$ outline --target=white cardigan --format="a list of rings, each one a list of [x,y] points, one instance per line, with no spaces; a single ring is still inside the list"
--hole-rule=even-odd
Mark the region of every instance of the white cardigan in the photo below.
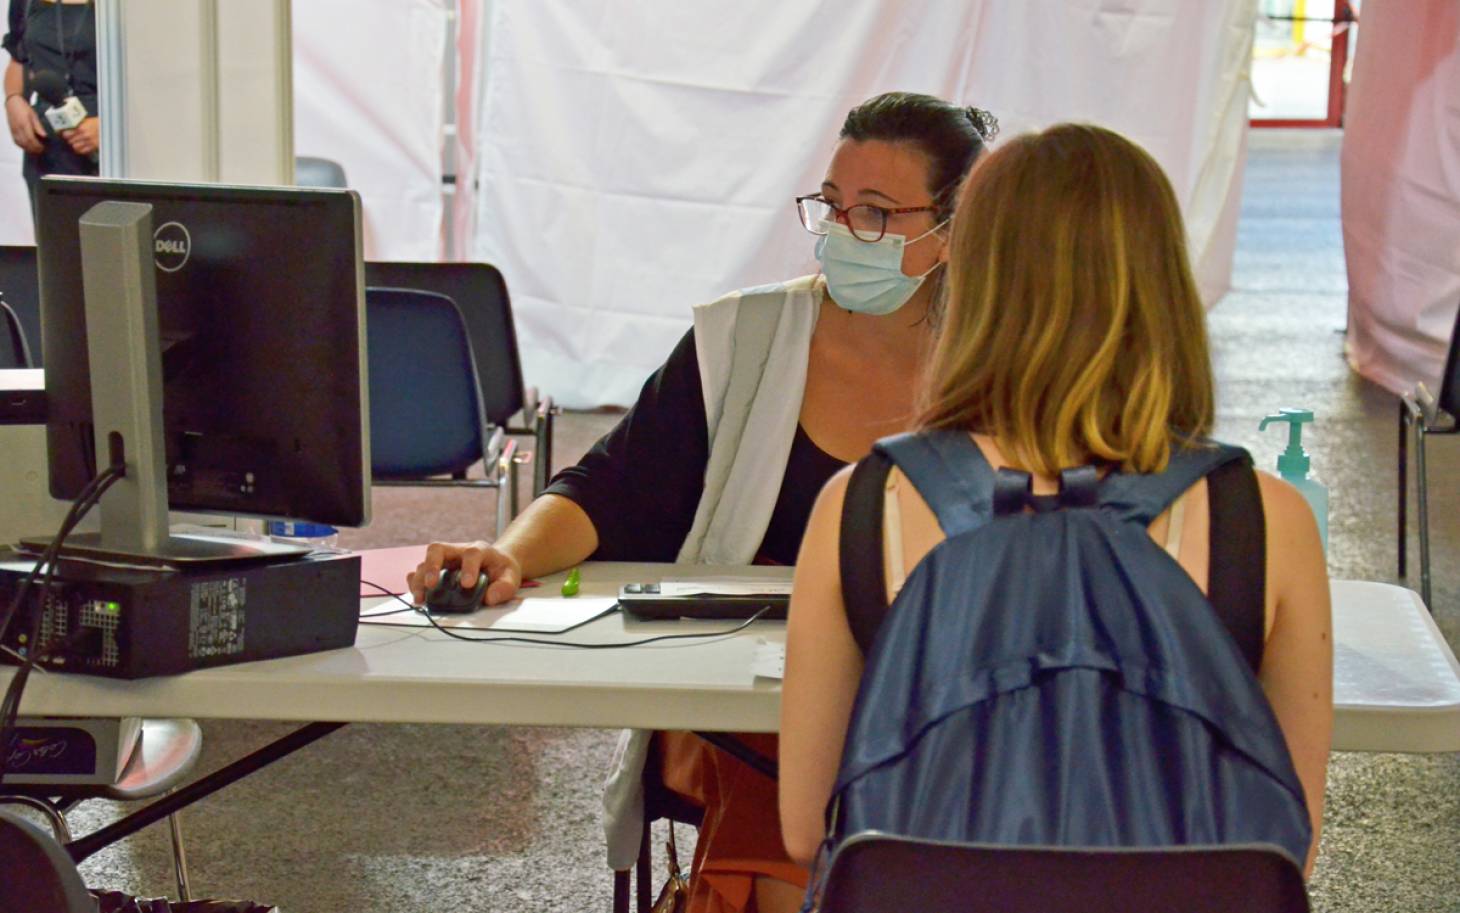
[[[678,553],[677,564],[750,564],[762,542],[779,495],[797,425],[805,387],[811,338],[820,308],[823,284],[816,275],[787,282],[738,291],[694,309],[695,340],[709,435],[709,451],[704,488],[691,529]],[[603,819],[610,867],[622,872],[636,861],[643,825],[642,771],[651,733],[641,730],[623,731],[605,787]]]

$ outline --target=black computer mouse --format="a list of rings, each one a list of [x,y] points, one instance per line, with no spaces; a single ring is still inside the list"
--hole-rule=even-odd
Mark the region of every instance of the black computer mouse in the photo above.
[[[460,585],[460,572],[456,570],[447,570],[442,572],[436,585],[428,590],[425,597],[425,606],[430,614],[458,614],[474,612],[482,607],[482,599],[489,582],[487,574],[479,573],[475,586],[467,590]]]

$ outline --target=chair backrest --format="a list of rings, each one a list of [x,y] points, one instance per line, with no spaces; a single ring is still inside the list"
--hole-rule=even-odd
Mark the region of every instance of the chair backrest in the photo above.
[[[1051,913],[1056,910],[1089,913],[1232,913],[1307,913],[1309,905],[1301,873],[1291,858],[1275,847],[1261,845],[1148,849],[1003,847],[925,841],[868,832],[845,840],[833,858],[820,909],[823,913],[898,913],[910,910],[957,910],[961,913]]]
[[[43,367],[40,326],[37,257],[36,247],[27,245],[0,245],[0,291],[18,318],[26,339],[33,367]],[[4,340],[0,338],[0,346],[4,346]]]
[[[460,311],[450,298],[436,293],[410,289],[366,287],[366,311],[372,463],[372,474],[380,478],[415,478],[461,472],[482,458],[486,433],[474,360]]]
[[[327,188],[348,188],[346,174],[342,165],[332,160],[318,157],[300,156],[295,158],[295,185],[302,187]]]
[[[483,406],[488,419],[494,424],[503,426],[524,406],[524,385],[513,319],[507,289],[501,274],[494,266],[477,263],[367,262],[365,266],[366,284],[372,286],[421,289],[445,295],[455,301],[465,321],[481,384]]]
[[[72,859],[52,837],[25,819],[5,811],[0,811],[0,911],[46,911],[50,913],[93,913],[98,908],[85,887]]]
[[[0,369],[11,368],[31,368],[33,365],[22,325],[16,312],[0,296]]]
[[[1439,407],[1449,414],[1460,417],[1460,307],[1457,307],[1455,324],[1452,333],[1445,367],[1438,396]]]

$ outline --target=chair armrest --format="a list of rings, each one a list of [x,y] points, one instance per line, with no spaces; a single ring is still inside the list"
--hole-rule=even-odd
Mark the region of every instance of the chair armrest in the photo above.
[[[523,392],[523,405],[520,413],[526,429],[530,431],[535,429],[539,414],[539,392],[535,386],[527,386]]]
[[[516,478],[510,473],[516,460],[518,445],[516,439],[507,437],[502,429],[498,428],[497,433],[502,442],[496,456],[496,465],[495,478],[502,484],[507,484],[501,480],[511,477]]]
[[[1441,410],[1435,397],[1421,381],[1411,392],[1402,395],[1401,400],[1407,412],[1409,423],[1419,423],[1426,432],[1450,433],[1456,430],[1456,418]]]
[[[510,441],[505,428],[491,423],[485,423],[481,430],[482,447],[483,473],[487,479],[500,478],[499,470],[503,451]]]
[[[535,430],[544,423],[550,423],[554,415],[561,413],[561,409],[555,405],[551,396],[547,395],[537,398],[536,388],[533,388],[533,405],[532,426]]]

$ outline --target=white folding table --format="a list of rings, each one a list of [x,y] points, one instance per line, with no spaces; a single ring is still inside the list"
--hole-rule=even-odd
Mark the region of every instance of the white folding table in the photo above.
[[[431,628],[362,624],[353,648],[201,670],[182,675],[127,681],[54,673],[31,675],[21,708],[24,715],[185,717],[314,721],[277,741],[66,847],[76,861],[351,722],[435,723],[680,729],[701,731],[720,744],[716,732],[775,732],[779,725],[780,681],[754,677],[751,660],[762,643],[783,644],[785,623],[760,621],[737,633],[613,649],[585,650],[564,646],[461,642]],[[1335,651],[1335,749],[1367,751],[1460,751],[1460,666],[1415,593],[1396,586],[1337,580],[1332,584]],[[613,596],[624,582],[702,578],[731,572],[784,581],[790,568],[731,569],[632,563],[590,563],[582,569],[581,597]],[[640,621],[614,613],[551,639],[581,643],[621,643],[661,634],[724,631],[736,625],[725,621]],[[362,613],[387,611],[391,598],[362,599]],[[556,595],[563,574],[544,578],[540,595]],[[0,668],[0,690],[14,674],[10,668]]]
[[[778,728],[780,682],[753,676],[751,661],[759,642],[784,642],[785,623],[761,621],[734,635],[605,650],[455,641],[431,628],[362,624],[354,648],[208,669],[175,676],[128,681],[51,673],[31,675],[21,711],[26,715],[127,716],[652,728],[773,733]],[[1393,585],[1353,581],[1332,582],[1335,650],[1335,749],[1366,751],[1460,751],[1460,666],[1415,593]],[[622,642],[660,634],[727,630],[735,623],[720,621],[641,621],[616,613],[550,639],[588,643]],[[633,563],[589,563],[582,568],[582,596],[613,596],[622,582],[702,578],[728,569]],[[735,573],[788,580],[789,568],[734,568]],[[553,575],[527,594],[555,595],[563,575]],[[387,597],[362,600],[366,613],[388,608]],[[0,667],[0,688],[13,673]]]

